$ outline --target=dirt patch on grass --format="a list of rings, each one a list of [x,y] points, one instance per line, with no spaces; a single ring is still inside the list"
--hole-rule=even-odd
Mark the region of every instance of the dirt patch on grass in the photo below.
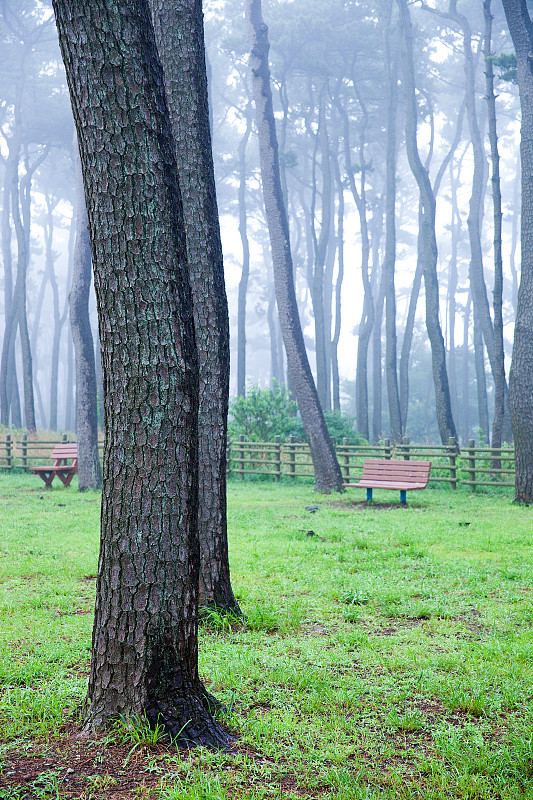
[[[417,505],[413,503],[403,504],[396,502],[397,503],[369,502],[365,500],[361,501],[355,501],[344,500],[342,501],[329,502],[328,505],[332,507],[347,508],[360,511],[367,509],[378,510],[401,510],[410,509],[425,510],[424,506]]]
[[[44,796],[58,796],[65,798],[100,798],[111,797],[115,799],[130,798],[143,787],[143,798],[155,797],[156,790],[160,785],[161,775],[177,771],[177,766],[169,762],[167,757],[177,755],[177,749],[161,743],[150,748],[140,747],[132,751],[132,745],[109,744],[103,736],[89,741],[79,738],[77,729],[73,726],[65,730],[64,736],[56,742],[47,744],[36,742],[30,751],[11,751],[4,755],[0,786],[17,791],[21,798],[31,798]]]

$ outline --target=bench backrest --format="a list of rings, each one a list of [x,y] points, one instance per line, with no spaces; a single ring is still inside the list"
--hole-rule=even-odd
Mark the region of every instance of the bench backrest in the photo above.
[[[57,461],[65,460],[69,459],[73,459],[77,461],[78,456],[77,443],[63,443],[55,446],[55,447],[51,454],[51,458]]]
[[[400,481],[403,483],[411,483],[415,484],[426,483],[429,481],[431,466],[431,461],[382,460],[366,459],[363,466],[362,480],[389,481]]]

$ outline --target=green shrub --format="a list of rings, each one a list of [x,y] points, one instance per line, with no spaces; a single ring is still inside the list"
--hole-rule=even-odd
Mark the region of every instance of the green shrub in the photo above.
[[[246,441],[273,441],[277,435],[285,442],[292,434],[298,442],[306,440],[303,424],[297,412],[297,405],[284,385],[275,384],[262,390],[257,384],[248,384],[245,396],[233,398],[230,402],[230,418],[228,426],[229,439],[236,440],[243,434]],[[366,440],[355,430],[355,419],[338,411],[329,411],[324,414],[329,434],[337,444],[341,444],[344,437],[348,438],[350,443],[356,445],[365,444]]]

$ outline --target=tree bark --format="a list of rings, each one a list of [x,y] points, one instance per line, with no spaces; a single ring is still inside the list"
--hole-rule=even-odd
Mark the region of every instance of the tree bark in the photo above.
[[[102,473],[98,448],[97,389],[94,346],[89,313],[89,302],[91,283],[91,254],[89,232],[89,223],[87,214],[78,144],[76,136],[72,147],[76,185],[76,215],[74,224],[76,228],[72,281],[69,295],[70,321],[72,337],[75,353],[76,375],[76,429],[78,444],[78,488],[80,492],[90,489],[97,490],[102,486]]]
[[[231,587],[227,535],[226,491],[226,456],[229,389],[229,323],[210,132],[202,7],[201,0],[150,0],[156,40],[163,68],[174,143],[178,177],[183,203],[188,267],[192,291],[194,320],[199,361],[199,408],[198,412],[199,490],[201,501],[199,509],[200,570],[199,604],[202,609],[210,607],[237,614],[241,613]]]
[[[260,0],[249,0],[246,9],[246,14],[251,44],[251,54],[250,58],[259,142],[262,182],[265,207],[270,236],[278,312],[285,346],[292,389],[295,393],[310,449],[314,467],[317,492],[342,491],[342,477],[331,439],[328,433],[307,357],[298,312],[295,292],[288,223],[281,187],[277,140],[270,82],[268,28],[262,18]]]
[[[105,396],[105,442],[103,476],[101,545],[85,729],[90,731],[116,716],[146,715],[151,724],[161,723],[179,743],[226,747],[230,736],[211,718],[209,698],[198,675],[197,616],[199,566],[198,515],[198,366],[191,294],[187,270],[184,227],[173,140],[163,78],[147,0],[89,0],[81,5],[73,0],[53,0],[78,137],[86,197],[102,347]]]
[[[533,178],[533,73],[531,67],[531,54],[533,50],[533,23],[529,13],[526,0],[503,0],[503,5],[517,57],[518,83],[522,112],[521,145],[522,189],[521,242],[522,260],[510,379],[511,414],[515,447],[515,501],[521,503],[533,503]]]

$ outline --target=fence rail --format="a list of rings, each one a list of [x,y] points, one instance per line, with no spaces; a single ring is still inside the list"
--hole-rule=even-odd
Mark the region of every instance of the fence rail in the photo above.
[[[460,451],[454,439],[450,439],[448,445],[438,446],[411,444],[407,437],[401,443],[394,445],[387,439],[378,445],[350,445],[348,438],[335,447],[344,482],[349,483],[358,481],[361,475],[364,459],[369,458],[415,460],[430,460],[432,464],[430,483],[446,483],[454,490],[460,485],[468,485],[473,492],[479,486],[506,487],[514,486],[514,451],[512,447],[493,448],[476,446],[474,441],[470,440],[467,446]],[[244,478],[251,475],[272,477],[277,481],[286,478],[292,479],[300,477],[315,478],[308,444],[296,442],[292,436],[288,442],[281,442],[278,436],[274,442],[265,443],[248,441],[242,435],[238,441],[228,442],[227,455],[227,477]]]
[[[346,483],[357,482],[361,476],[364,459],[369,458],[416,460],[430,460],[432,464],[431,483],[446,483],[454,490],[460,485],[467,485],[473,491],[480,486],[503,487],[514,487],[514,449],[510,447],[494,448],[477,446],[472,439],[460,452],[454,439],[450,439],[447,446],[412,445],[407,437],[401,443],[394,445],[387,439],[377,445],[350,445],[348,438],[335,447],[343,478]],[[251,475],[271,477],[276,481],[283,479],[314,478],[314,471],[309,449],[306,443],[296,442],[293,437],[283,443],[278,436],[274,442],[258,442],[246,441],[242,435],[238,441],[228,442],[227,453],[227,476],[243,479]],[[53,440],[45,441],[37,440],[25,435],[20,439],[15,439],[8,433],[0,441],[0,470],[11,471],[15,469],[27,472],[30,467],[49,461],[53,448],[60,442],[75,441],[64,434]],[[104,442],[99,441],[100,453]]]

